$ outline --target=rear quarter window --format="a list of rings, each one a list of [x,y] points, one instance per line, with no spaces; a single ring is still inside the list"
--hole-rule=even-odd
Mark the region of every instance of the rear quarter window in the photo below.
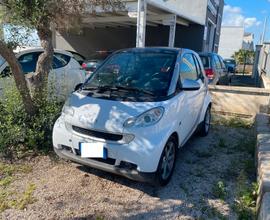
[[[201,60],[204,67],[206,69],[211,67],[210,57],[206,56],[204,56],[200,55]]]
[[[67,65],[70,61],[71,57],[67,55],[58,53],[56,53],[54,54],[53,63],[53,69],[56,69],[61,68]]]

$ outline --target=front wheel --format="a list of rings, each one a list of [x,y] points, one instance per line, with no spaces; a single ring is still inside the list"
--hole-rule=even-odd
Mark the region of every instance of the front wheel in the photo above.
[[[177,148],[177,142],[175,138],[173,137],[171,137],[167,142],[162,153],[159,163],[157,173],[156,171],[157,179],[157,185],[164,186],[170,181],[171,176],[172,176],[175,165]]]
[[[208,135],[210,129],[211,117],[211,110],[210,106],[209,106],[206,111],[205,115],[204,120],[200,125],[199,128],[199,132],[200,136],[204,136],[203,137]]]

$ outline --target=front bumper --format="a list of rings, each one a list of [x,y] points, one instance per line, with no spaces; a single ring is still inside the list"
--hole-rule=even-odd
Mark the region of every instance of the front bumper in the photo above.
[[[153,173],[139,172],[139,171],[126,168],[122,168],[118,166],[106,164],[105,163],[96,161],[97,160],[89,159],[81,158],[81,157],[67,150],[54,148],[54,150],[59,157],[65,159],[72,161],[79,164],[85,165],[91,167],[108,172],[115,174],[120,175],[133,180],[144,182],[154,183],[156,177],[155,173]]]
[[[96,140],[89,136],[84,136],[66,127],[64,117],[61,116],[56,122],[53,131],[53,144],[55,152],[61,157],[72,161],[106,171],[124,176],[135,180],[151,182],[157,169],[160,157],[161,154],[166,143],[166,134],[161,135],[157,135],[157,131],[155,129],[147,130],[141,129],[140,131],[130,143],[121,144],[108,142],[105,140]],[[79,143],[89,143],[93,142],[104,142],[108,155],[108,159],[114,160],[113,163],[109,163],[95,159],[81,158],[79,150]],[[135,132],[130,131],[131,135]]]

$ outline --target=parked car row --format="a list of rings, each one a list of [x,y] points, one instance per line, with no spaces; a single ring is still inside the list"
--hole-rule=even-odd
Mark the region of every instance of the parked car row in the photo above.
[[[232,74],[230,74],[234,71],[229,71],[228,67],[225,64],[225,62],[222,57],[215,53],[199,53],[200,56],[203,64],[204,65],[205,73],[209,80],[209,84],[212,84],[217,85],[215,84],[227,85],[231,83],[232,79]]]

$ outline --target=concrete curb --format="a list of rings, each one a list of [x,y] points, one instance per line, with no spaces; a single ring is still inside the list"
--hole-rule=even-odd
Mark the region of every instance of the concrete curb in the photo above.
[[[270,220],[270,123],[269,125],[270,117],[268,114],[259,113],[256,117],[257,144],[256,151],[257,178],[259,185],[259,195],[257,201],[257,211],[259,220]]]

